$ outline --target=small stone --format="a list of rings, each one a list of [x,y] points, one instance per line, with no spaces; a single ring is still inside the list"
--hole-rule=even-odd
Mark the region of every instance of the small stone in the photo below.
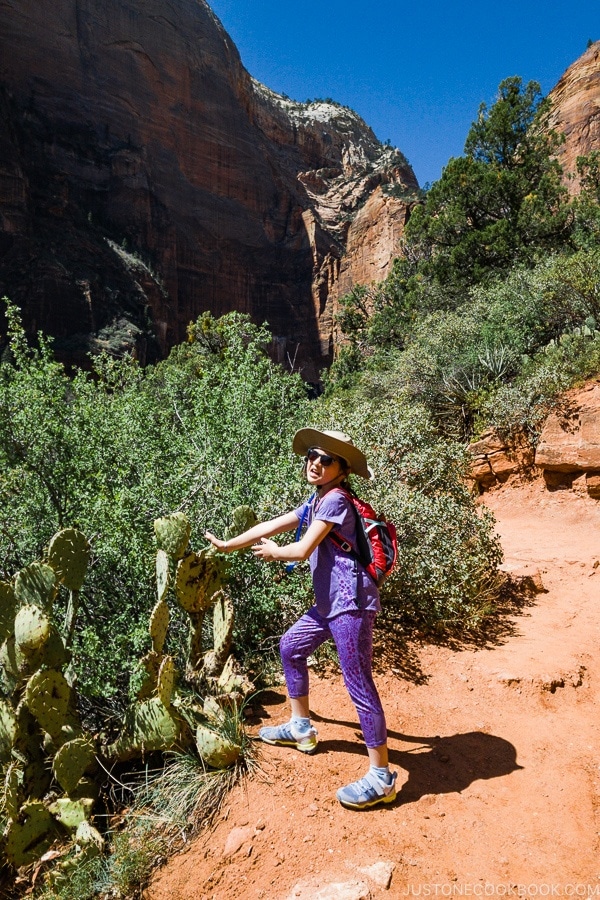
[[[364,875],[373,882],[386,890],[389,889],[395,867],[395,863],[391,861],[380,861],[366,867],[358,868],[359,872]]]
[[[244,843],[248,841],[253,835],[253,829],[241,827],[234,827],[229,833],[227,837],[223,851],[223,857],[226,858],[232,856],[240,850]]]

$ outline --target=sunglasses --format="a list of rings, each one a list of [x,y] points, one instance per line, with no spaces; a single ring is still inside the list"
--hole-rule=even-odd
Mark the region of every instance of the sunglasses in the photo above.
[[[306,460],[312,462],[319,460],[322,466],[326,468],[330,466],[337,459],[329,455],[321,454],[312,448],[308,450],[306,456]]]

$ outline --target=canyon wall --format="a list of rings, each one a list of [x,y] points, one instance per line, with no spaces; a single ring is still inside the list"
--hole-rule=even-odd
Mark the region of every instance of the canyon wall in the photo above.
[[[218,316],[235,308],[271,325],[280,361],[294,360],[306,379],[315,383],[332,357],[336,301],[353,283],[382,279],[392,261],[418,184],[401,152],[381,144],[358,115],[332,102],[295,103],[258,84],[244,68],[234,45],[204,0],[56,0],[50,7],[31,0],[5,0],[0,8],[0,291],[21,306],[28,331],[43,330],[55,336],[58,354],[69,361],[85,362],[87,352],[102,348],[118,353],[130,348],[144,361],[155,360],[184,338],[187,325],[206,309]]]
[[[566,174],[572,176],[567,181],[570,191],[576,193],[579,187],[576,171],[576,157],[587,155],[593,150],[600,150],[600,40],[590,46],[566,71],[549,95],[552,106],[550,124],[556,131],[565,133],[565,141],[559,153],[559,159]]]

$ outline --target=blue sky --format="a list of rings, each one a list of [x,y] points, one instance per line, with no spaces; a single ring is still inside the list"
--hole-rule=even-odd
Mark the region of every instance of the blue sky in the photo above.
[[[539,82],[545,95],[556,83],[567,67],[585,51],[588,39],[600,40],[600,0],[519,0],[479,1],[389,0],[367,3],[354,0],[296,0],[207,0],[237,46],[247,71],[270,88],[299,101],[327,96],[358,111],[382,142],[389,138],[408,158],[421,185],[436,180],[450,157],[462,154],[465,137],[481,103],[493,103],[500,80],[513,75]]]

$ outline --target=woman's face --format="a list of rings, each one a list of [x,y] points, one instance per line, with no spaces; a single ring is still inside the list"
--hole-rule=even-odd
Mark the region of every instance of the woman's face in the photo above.
[[[324,485],[334,480],[345,471],[339,459],[327,451],[317,447],[309,450],[307,455],[306,468],[306,476],[308,483],[317,487]]]

